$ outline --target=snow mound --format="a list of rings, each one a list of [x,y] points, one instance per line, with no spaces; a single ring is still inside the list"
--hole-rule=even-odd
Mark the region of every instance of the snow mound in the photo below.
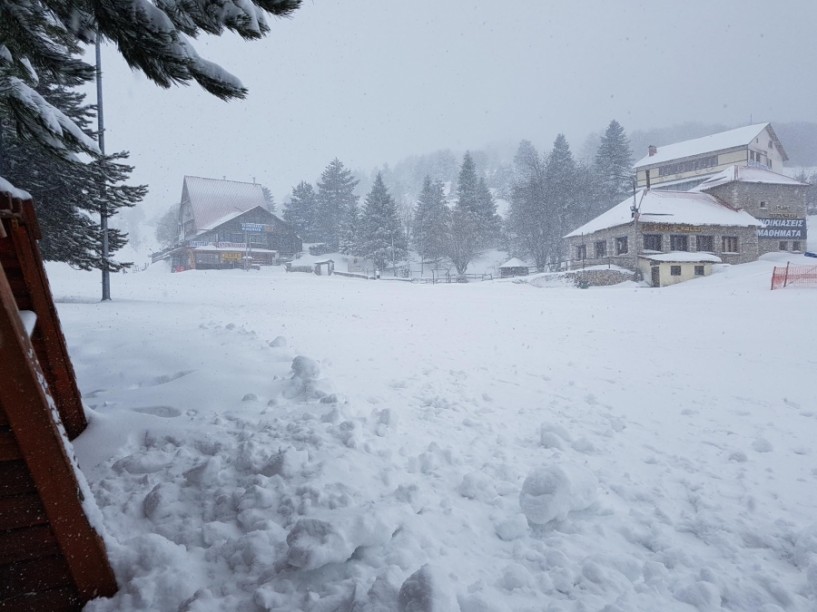
[[[597,500],[598,481],[593,473],[582,466],[566,464],[539,468],[531,472],[524,481],[520,495],[520,506],[530,525],[544,526],[552,522],[566,519],[569,513],[589,509]]]

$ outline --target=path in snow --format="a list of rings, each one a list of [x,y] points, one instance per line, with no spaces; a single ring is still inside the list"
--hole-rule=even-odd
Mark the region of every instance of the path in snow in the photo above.
[[[461,286],[415,286],[263,271],[116,276],[116,302],[90,305],[86,276],[61,272],[52,279],[86,403],[94,409],[91,430],[78,441],[79,454],[105,518],[122,592],[111,601],[95,602],[90,609],[429,610],[694,610],[808,610],[817,595],[817,532],[813,518],[816,471],[812,443],[817,431],[814,336],[804,324],[817,293],[767,291],[769,264],[763,262],[662,291],[628,287],[594,290],[546,289],[508,283]]]

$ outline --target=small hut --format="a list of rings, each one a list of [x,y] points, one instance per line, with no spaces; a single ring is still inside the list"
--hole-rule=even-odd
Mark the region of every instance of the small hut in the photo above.
[[[500,266],[500,277],[504,278],[529,275],[529,266],[524,262],[517,258],[512,258]]]

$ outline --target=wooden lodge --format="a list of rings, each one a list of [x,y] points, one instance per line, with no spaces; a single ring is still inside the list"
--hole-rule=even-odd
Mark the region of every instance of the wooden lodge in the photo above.
[[[84,505],[94,503],[77,467],[69,441],[81,433],[87,424],[73,371],[37,245],[40,234],[31,201],[0,178],[0,270],[0,610],[48,611],[78,610],[93,598],[112,595],[118,590],[101,537],[88,520]]]
[[[283,258],[289,259],[302,250],[302,241],[290,226],[267,209],[262,186],[258,184],[187,176],[184,180],[179,215],[179,233],[177,245],[154,256],[154,261],[169,259],[173,270],[243,268],[277,264]]]

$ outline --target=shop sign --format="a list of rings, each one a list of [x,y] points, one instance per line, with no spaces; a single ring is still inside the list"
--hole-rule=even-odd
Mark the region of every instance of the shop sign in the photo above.
[[[758,229],[757,234],[759,238],[776,239],[790,239],[801,240],[807,238],[807,226],[806,219],[802,218],[798,219],[780,218],[761,218],[759,219],[765,226]]]

